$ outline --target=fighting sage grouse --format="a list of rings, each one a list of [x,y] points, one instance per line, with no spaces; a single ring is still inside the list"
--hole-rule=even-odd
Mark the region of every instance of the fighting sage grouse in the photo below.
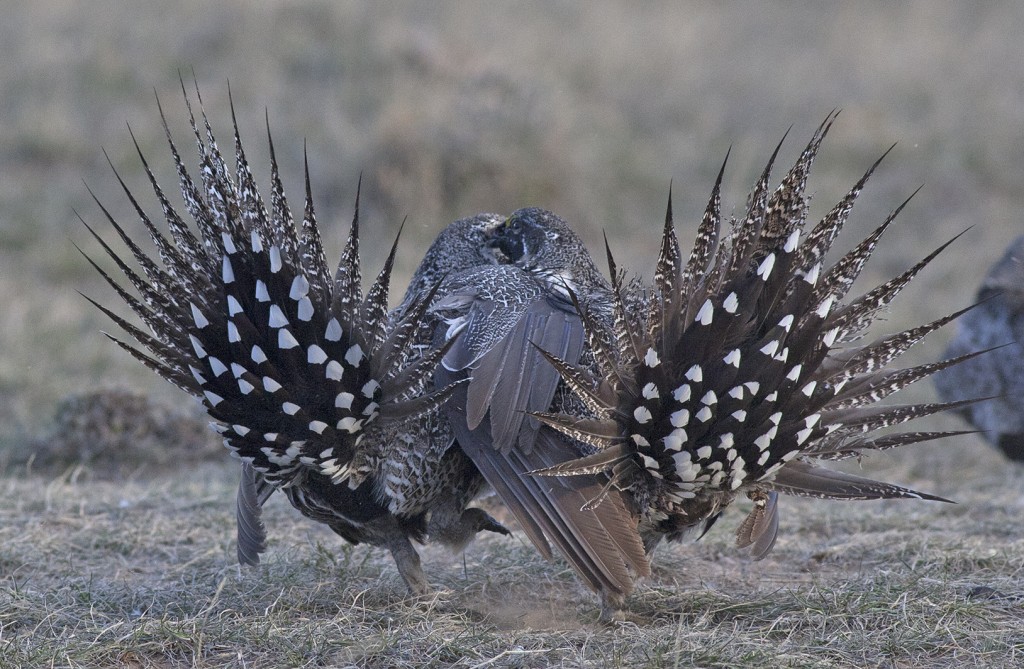
[[[104,208],[99,206],[142,269],[133,271],[94,231],[96,238],[140,296],[136,298],[93,263],[151,332],[147,333],[101,305],[94,303],[140,344],[140,349],[112,337],[119,345],[170,382],[200,399],[231,452],[244,462],[238,496],[239,560],[256,564],[266,537],[259,510],[274,490],[281,490],[302,514],[324,523],[349,542],[388,547],[412,594],[430,591],[412,542],[429,536],[458,547],[480,530],[508,532],[481,509],[465,507],[484,488],[484,480],[462,453],[442,438],[423,446],[416,438],[437,428],[437,409],[459,384],[431,389],[434,368],[450,348],[416,345],[426,311],[443,273],[495,261],[484,240],[483,233],[502,221],[486,214],[452,224],[424,262],[411,297],[394,313],[387,312],[388,288],[395,248],[366,295],[362,295],[358,239],[358,209],[335,276],[329,274],[312,204],[307,168],[304,214],[299,227],[293,220],[270,143],[272,189],[268,206],[261,197],[247,163],[235,122],[235,176],[231,175],[203,111],[201,130],[186,94],[189,118],[199,152],[200,180],[191,179],[160,111],[184,201],[198,235],[173,207],[139,153],[166,220],[169,238],[150,220],[119,176],[123,190],[152,238],[161,262],[149,258]]]
[[[904,273],[854,299],[844,299],[881,236],[904,205],[898,208],[866,239],[828,268],[822,264],[875,165],[818,224],[804,231],[807,208],[805,189],[809,168],[835,117],[828,117],[774,193],[769,188],[770,162],[752,191],[746,216],[721,231],[720,172],[688,259],[681,258],[673,225],[670,199],[653,284],[624,281],[609,253],[610,283],[600,277],[567,224],[549,211],[525,210],[497,233],[497,244],[510,260],[576,300],[590,342],[582,364],[553,355],[548,357],[576,398],[561,397],[552,410],[531,415],[587,447],[587,455],[533,472],[540,477],[606,476],[604,493],[625,492],[649,552],[664,538],[675,541],[692,529],[706,531],[738,494],[746,494],[755,505],[739,528],[736,541],[760,559],[773,547],[778,528],[777,493],[837,499],[913,498],[938,500],[942,498],[824,468],[818,463],[962,433],[956,432],[911,432],[878,434],[878,430],[946,409],[966,406],[970,401],[892,406],[878,402],[912,383],[974,355],[903,369],[889,369],[891,362],[927,334],[957,317],[962,312],[868,343],[856,343],[876,317],[945,244]],[[593,509],[608,503],[601,493],[588,502]]]

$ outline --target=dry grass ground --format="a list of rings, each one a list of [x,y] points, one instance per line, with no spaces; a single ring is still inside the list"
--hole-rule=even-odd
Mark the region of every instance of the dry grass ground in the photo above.
[[[0,666],[257,667],[296,666],[444,667],[647,666],[991,667],[1024,665],[1024,474],[971,438],[919,447],[866,463],[868,470],[957,500],[959,504],[835,504],[786,500],[782,539],[767,561],[751,564],[733,549],[727,520],[700,543],[659,550],[656,575],[630,600],[636,619],[615,629],[598,627],[596,604],[562,565],[541,563],[521,539],[484,539],[458,558],[427,548],[428,575],[448,592],[433,603],[404,603],[394,567],[381,552],[347,547],[275,500],[268,511],[274,545],[263,568],[240,572],[234,565],[231,466],[192,463],[168,468],[166,453],[109,473],[99,461],[42,467],[40,438],[58,439],[57,405],[72,392],[116,385],[178,407],[187,402],[97,334],[108,325],[74,291],[114,300],[71,244],[96,252],[74,215],[101,222],[81,179],[124,220],[131,219],[100,148],[135,188],[145,187],[124,123],[129,123],[162,179],[172,182],[152,95],[157,90],[182,143],[187,129],[176,92],[178,71],[194,67],[216,126],[227,138],[226,80],[230,80],[252,163],[263,165],[262,111],[267,108],[289,190],[299,193],[303,139],[308,143],[314,189],[329,249],[339,251],[357,177],[364,174],[367,260],[375,267],[403,216],[409,215],[401,261],[403,273],[446,221],[481,210],[504,212],[536,203],[574,221],[595,249],[604,229],[625,266],[647,269],[671,178],[682,236],[691,233],[721,159],[732,145],[725,201],[737,209],[778,138],[793,124],[785,163],[831,108],[844,110],[814,170],[812,214],[824,212],[892,141],[900,144],[869,186],[844,238],[851,245],[921,183],[926,184],[876,255],[863,285],[893,275],[963,228],[975,227],[898,301],[887,330],[930,319],[969,302],[984,269],[1020,231],[1023,197],[1024,13],[1016,3],[769,3],[535,4],[438,2],[427,4],[186,2],[137,4],[42,1],[11,3],[0,26],[0,558]],[[914,360],[938,358],[944,335],[924,344]]]
[[[700,542],[660,549],[654,574],[629,601],[633,619],[613,629],[597,624],[598,604],[564,565],[543,563],[522,537],[481,539],[460,558],[430,547],[425,552],[428,576],[445,592],[430,602],[409,602],[389,556],[378,550],[346,546],[330,533],[300,518],[279,498],[267,506],[272,546],[261,568],[240,570],[234,561],[232,504],[236,470],[229,466],[186,467],[165,476],[118,482],[72,482],[68,477],[10,476],[3,481],[0,508],[0,650],[7,666],[243,667],[322,666],[393,667],[738,667],[1015,667],[1024,662],[1024,542],[1019,533],[1024,504],[1022,473],[1004,467],[995,454],[979,448],[980,455],[964,452],[897,470],[899,479],[957,498],[958,506],[922,503],[842,504],[785,500],[782,535],[774,552],[764,562],[750,563],[731,545],[731,522],[725,521]],[[967,479],[961,473],[986,465],[989,473]]]

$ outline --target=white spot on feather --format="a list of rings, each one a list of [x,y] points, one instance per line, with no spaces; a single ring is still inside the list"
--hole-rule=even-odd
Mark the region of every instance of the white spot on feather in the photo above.
[[[349,365],[354,367],[358,365],[363,358],[363,352],[359,344],[355,344],[349,348],[345,355],[345,360]]]
[[[774,266],[776,258],[774,253],[772,253],[765,257],[765,258],[757,269],[757,275],[762,277],[763,280],[767,280]]]
[[[723,307],[728,313],[732,314],[736,312],[738,307],[738,298],[736,292],[731,292],[727,297],[723,303]]]
[[[741,354],[739,349],[734,349],[723,358],[723,362],[734,366],[738,369],[740,366]]]
[[[688,438],[686,431],[681,429],[676,429],[669,435],[663,438],[663,444],[666,449],[676,451],[681,450]]]
[[[660,467],[657,461],[653,458],[645,454],[639,454],[646,469],[653,474],[660,476]]]
[[[193,318],[197,328],[202,329],[209,325],[209,321],[196,305],[190,302],[190,305]]]
[[[288,415],[295,415],[301,409],[297,404],[290,402],[284,402],[282,405],[282,411]]]
[[[265,362],[268,358],[260,346],[254,345],[251,351],[251,359],[258,364]]]
[[[652,420],[652,415],[649,409],[644,406],[635,407],[633,414],[635,420],[641,424],[646,424]]]
[[[204,358],[207,354],[201,343],[198,338],[193,335],[189,335],[190,340],[195,352],[197,357],[201,359]]]
[[[711,324],[713,320],[713,310],[714,312],[713,304],[709,298],[702,306],[696,316],[695,321],[705,326]]]
[[[226,285],[234,282],[235,278],[232,265],[229,257],[225,255],[222,262],[222,282]]]
[[[238,343],[241,341],[241,337],[236,325],[232,320],[227,320],[227,327],[228,341],[231,343]]]
[[[334,360],[332,360],[326,365],[325,374],[326,378],[338,381],[342,380],[343,372],[343,368],[341,364]]]
[[[653,382],[648,382],[642,390],[642,396],[646,399],[656,399],[660,397],[657,387]]]
[[[213,373],[215,377],[218,377],[227,371],[227,368],[224,364],[219,358],[211,356],[208,360],[210,368]]]
[[[794,251],[799,241],[800,231],[797,229],[792,232],[787,239],[783,249],[786,253],[790,253]]]
[[[693,365],[686,373],[685,375],[688,380],[695,382],[702,382],[702,370],[700,365]]]
[[[677,428],[685,427],[689,421],[690,413],[687,409],[682,409],[671,414],[670,421],[673,426]]]
[[[358,432],[362,426],[362,422],[363,421],[350,416],[340,419],[335,427],[339,430],[351,433]]]
[[[276,274],[281,270],[283,266],[280,249],[277,245],[272,245],[269,250],[270,262],[270,272]]]
[[[336,396],[335,403],[335,408],[347,409],[351,409],[354,397],[351,393],[345,392],[341,392]]]
[[[269,315],[269,326],[275,328],[279,328],[287,326],[289,322],[287,318],[281,309],[276,303],[270,306]]]
[[[300,320],[307,322],[311,320],[314,314],[314,309],[312,303],[308,297],[304,296],[299,300],[298,304],[297,315]]]
[[[205,385],[206,381],[205,377],[202,374],[195,366],[189,365],[189,368],[192,374],[196,381],[200,385]]]
[[[262,379],[264,390],[269,393],[274,393],[281,389],[282,385],[272,378],[268,376],[264,376]]]
[[[279,330],[278,343],[279,348],[285,350],[300,346],[299,343],[288,329],[283,328]]]
[[[255,295],[256,299],[260,302],[269,302],[270,298],[268,290],[266,285],[263,281],[258,279],[256,282]]]
[[[297,301],[308,294],[309,287],[309,282],[303,275],[299,274],[293,280],[290,290],[289,297],[293,300]]]
[[[329,358],[326,353],[322,348],[315,344],[308,346],[307,353],[307,361],[311,364],[321,364]]]
[[[648,348],[644,358],[644,362],[647,367],[653,368],[657,367],[660,363],[660,359],[656,351],[652,348]]]
[[[332,318],[328,323],[325,334],[325,338],[329,341],[335,342],[339,341],[342,335],[342,329],[339,322],[336,318]]]

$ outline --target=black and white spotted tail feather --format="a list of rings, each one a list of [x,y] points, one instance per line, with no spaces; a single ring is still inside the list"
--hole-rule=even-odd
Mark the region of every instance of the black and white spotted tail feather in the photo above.
[[[203,111],[200,126],[185,95],[199,158],[199,179],[190,177],[161,112],[187,215],[183,216],[171,205],[139,150],[139,155],[164,216],[169,235],[158,230],[118,174],[123,190],[153,240],[159,260],[148,257],[100,203],[101,210],[141,268],[134,271],[96,232],[88,228],[137,293],[135,297],[94,262],[94,266],[150,331],[145,331],[90,299],[139,345],[106,335],[158,374],[201,400],[229,449],[258,474],[259,490],[243,484],[239,497],[240,531],[244,511],[270,494],[264,484],[280,488],[299,476],[317,475],[355,490],[365,473],[349,468],[367,426],[376,419],[403,419],[436,408],[452,390],[427,391],[426,385],[445,348],[418,359],[409,351],[410,338],[431,296],[413,302],[400,316],[388,319],[388,288],[395,248],[366,295],[362,294],[358,239],[358,203],[348,239],[333,279],[328,269],[313,208],[307,165],[303,216],[297,226],[286,198],[271,141],[271,194],[267,202],[259,194],[234,123],[235,176],[231,175]],[[258,535],[249,548],[258,553]]]
[[[879,313],[948,242],[906,272],[855,299],[843,301],[882,234],[904,205],[900,205],[867,239],[828,268],[822,264],[875,165],[817,225],[805,232],[807,205],[805,189],[809,168],[835,116],[830,114],[775,192],[768,190],[771,161],[752,191],[746,215],[723,233],[720,212],[720,171],[688,261],[682,262],[673,224],[670,199],[655,277],[646,295],[631,294],[611,261],[615,317],[611,348],[593,320],[585,319],[603,375],[597,379],[552,357],[548,357],[597,418],[542,413],[538,418],[569,435],[598,447],[597,453],[535,473],[560,476],[608,471],[613,484],[625,489],[642,489],[667,518],[658,529],[672,539],[684,529],[713,521],[739,491],[755,499],[754,511],[740,529],[738,540],[762,557],[771,547],[777,527],[775,492],[839,499],[942,498],[820,467],[813,460],[840,459],[964,432],[915,432],[879,434],[879,430],[963,404],[958,402],[898,406],[878,403],[908,385],[977,354],[904,369],[889,369],[889,364],[923,337],[963,312],[865,344],[857,341]]]

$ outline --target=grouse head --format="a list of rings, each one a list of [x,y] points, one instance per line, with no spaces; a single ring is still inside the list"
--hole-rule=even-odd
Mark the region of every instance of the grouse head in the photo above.
[[[607,285],[578,235],[571,229],[566,221],[552,212],[537,207],[521,208],[512,213],[502,226],[496,229],[489,244],[512,263],[541,279],[556,293],[568,297],[570,290],[585,299],[596,289],[606,289]]]
[[[508,264],[509,259],[502,249],[492,243],[495,231],[503,226],[503,218],[496,214],[482,213],[452,222],[437,236],[427,251],[410,281],[403,302],[403,306],[412,302],[447,276],[453,276],[472,268],[489,265]]]

